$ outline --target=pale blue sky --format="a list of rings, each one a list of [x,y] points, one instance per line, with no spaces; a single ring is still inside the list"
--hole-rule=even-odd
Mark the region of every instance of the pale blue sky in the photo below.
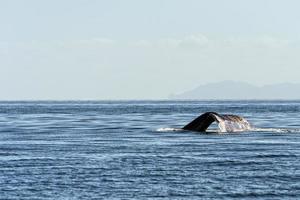
[[[285,82],[298,82],[300,71],[300,26],[298,26],[300,1],[294,0],[174,0],[111,0],[107,1],[95,0],[34,0],[2,0],[0,4],[0,90],[1,88],[0,100],[16,99],[156,99],[167,98],[170,93],[180,93],[206,83],[225,80],[245,81],[257,85]]]

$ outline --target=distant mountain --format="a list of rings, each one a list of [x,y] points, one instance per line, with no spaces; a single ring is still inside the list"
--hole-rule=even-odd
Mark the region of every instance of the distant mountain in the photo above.
[[[255,86],[245,82],[231,81],[221,81],[223,82],[211,83],[202,85],[192,90],[179,94],[170,96],[170,99],[230,99],[300,99],[300,84],[288,83],[284,83],[276,84],[261,86]]]

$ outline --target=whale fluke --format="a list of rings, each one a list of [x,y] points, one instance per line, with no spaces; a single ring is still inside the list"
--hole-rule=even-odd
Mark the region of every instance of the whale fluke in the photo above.
[[[233,132],[249,130],[251,127],[248,121],[242,117],[235,115],[229,115],[227,114],[221,115],[217,113],[213,112],[206,112],[198,117],[188,124],[183,127],[184,130],[196,131],[201,132],[205,132],[210,125],[214,122],[217,122],[220,130],[222,132]]]

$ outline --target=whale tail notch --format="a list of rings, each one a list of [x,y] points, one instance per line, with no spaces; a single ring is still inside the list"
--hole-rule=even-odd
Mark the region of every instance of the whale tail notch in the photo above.
[[[235,115],[221,115],[217,113],[213,112],[206,112],[198,117],[188,124],[183,127],[184,130],[196,131],[201,132],[205,132],[208,128],[213,122],[217,122],[220,130],[222,132],[233,132],[249,130],[251,127],[248,121],[242,117]]]

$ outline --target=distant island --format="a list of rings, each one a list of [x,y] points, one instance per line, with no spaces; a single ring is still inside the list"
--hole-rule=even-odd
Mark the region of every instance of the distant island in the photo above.
[[[201,100],[201,99],[205,100],[212,99],[212,100],[217,99],[233,99],[231,100],[240,99],[252,99],[263,100],[261,99],[269,100],[273,99],[276,100],[285,99],[287,100],[300,99],[300,84],[290,83],[285,83],[273,84],[261,86],[255,86],[251,84],[245,82],[235,81],[221,81],[223,82],[210,83],[202,85],[196,88],[189,91],[184,92],[180,94],[172,95],[169,96],[170,99],[187,100]]]

